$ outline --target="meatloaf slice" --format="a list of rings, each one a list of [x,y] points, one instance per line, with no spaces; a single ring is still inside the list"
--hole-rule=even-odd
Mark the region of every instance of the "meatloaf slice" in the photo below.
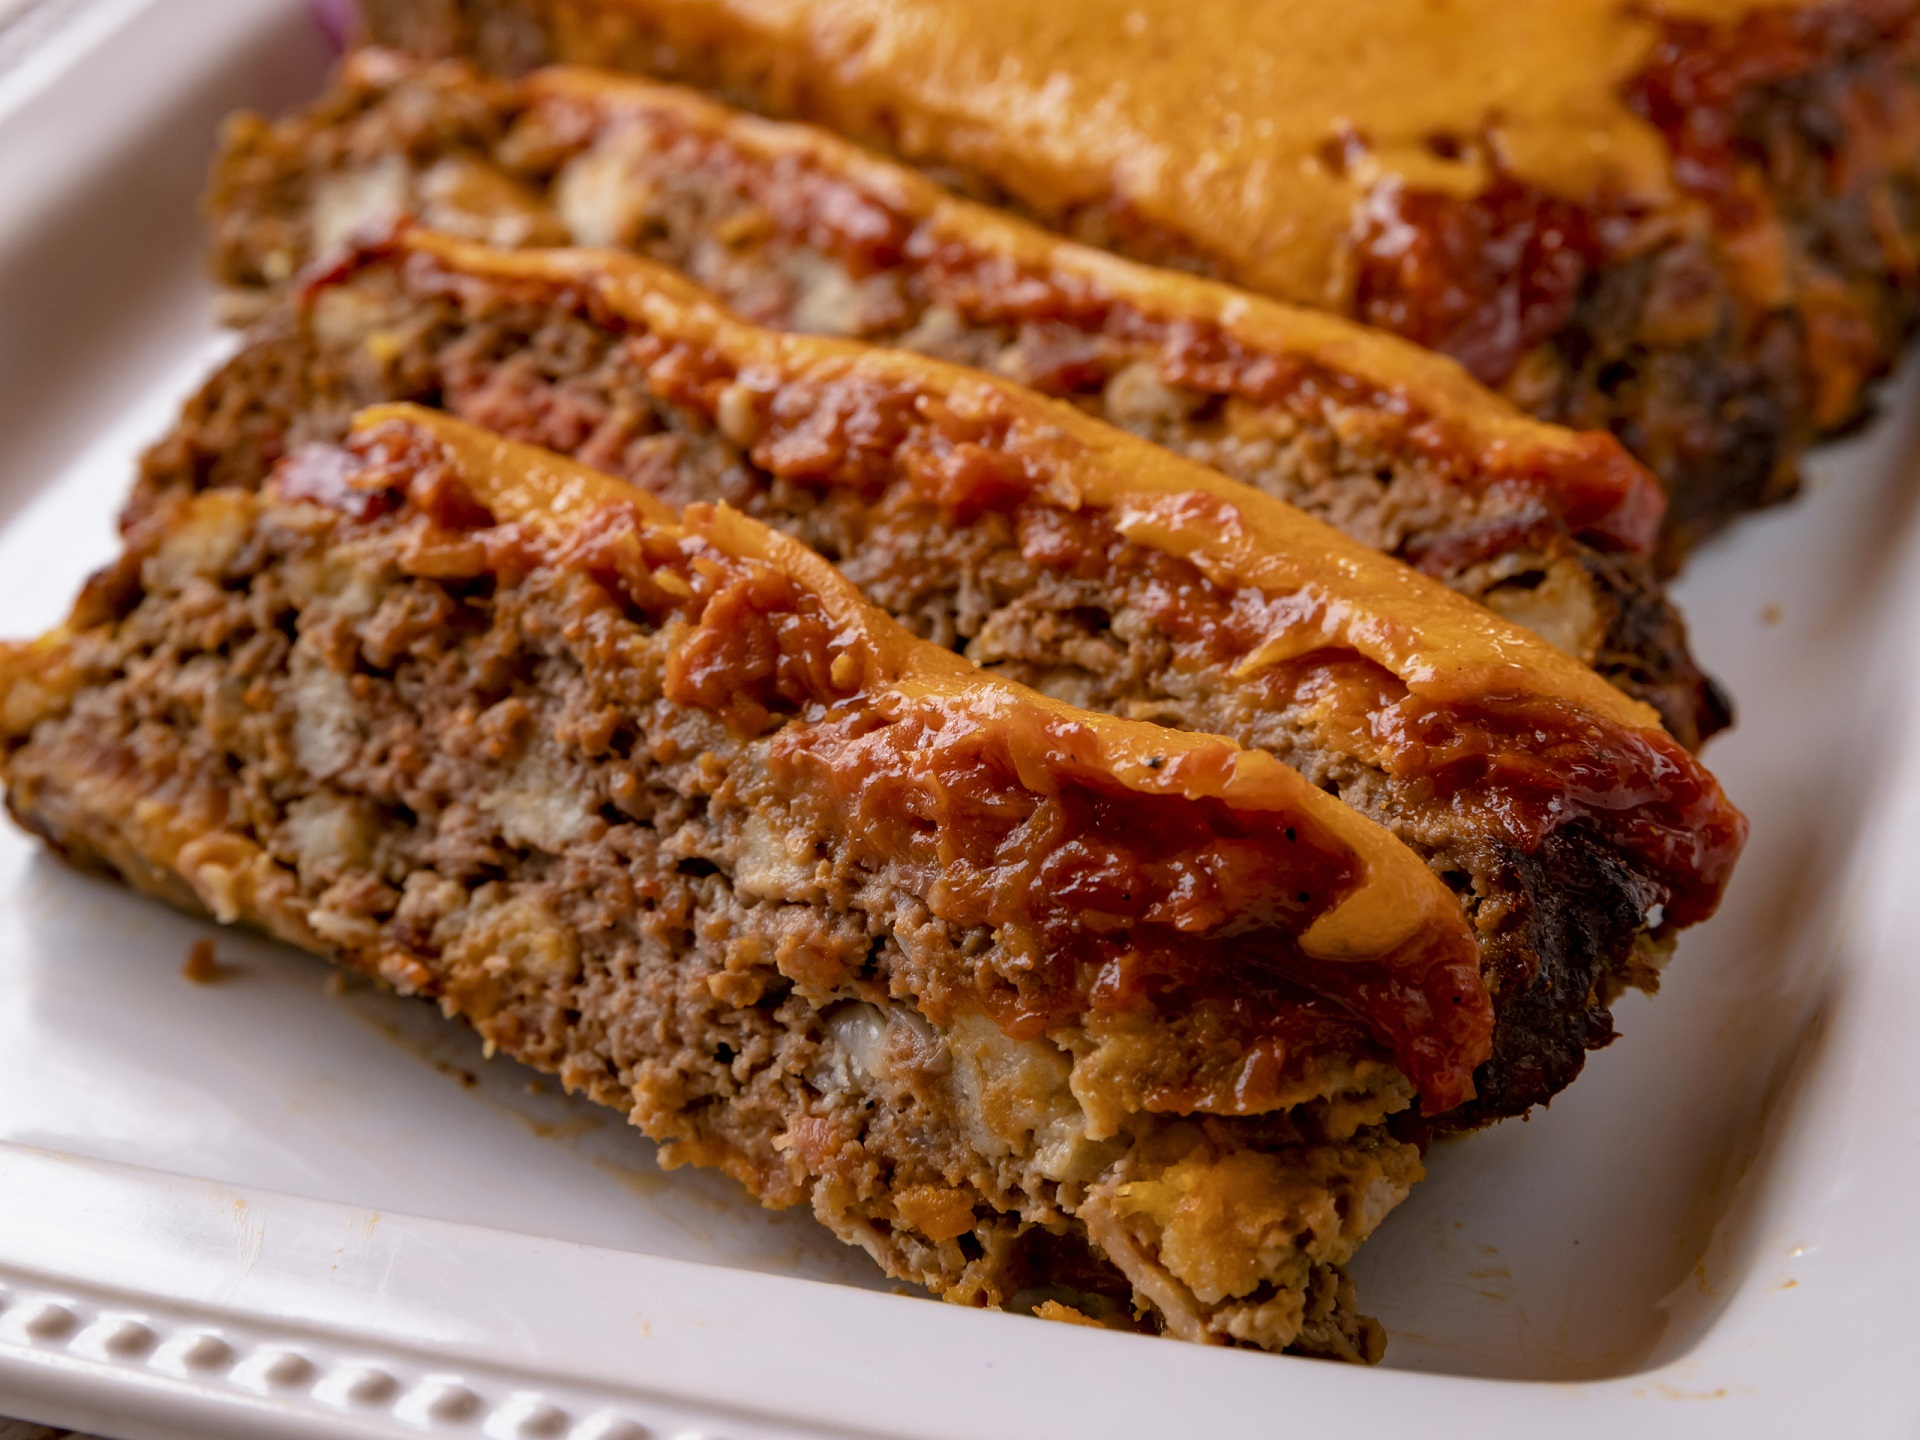
[[[578,69],[543,70],[519,84],[487,80],[461,63],[426,64],[372,49],[350,57],[331,92],[306,112],[276,124],[245,115],[229,123],[209,198],[216,273],[240,292],[274,292],[310,263],[411,213],[442,230],[501,245],[576,243],[628,248],[687,272],[756,324],[860,338],[973,364],[1013,377],[1302,507],[1544,635],[1656,709],[1690,749],[1729,722],[1727,702],[1694,662],[1650,560],[1663,502],[1656,482],[1605,433],[1578,435],[1527,420],[1443,359],[1384,334],[1184,275],[1115,260],[949,194],[922,177],[810,127],[768,122],[671,87]]]
[[[1456,1100],[1489,1050],[1493,1015],[1471,934],[1449,891],[1409,849],[1269,756],[1224,739],[1075,711],[910,636],[804,547],[722,506],[674,511],[621,483],[428,412],[396,407],[363,416],[346,447],[303,446],[259,489],[171,493],[130,529],[121,561],[91,581],[65,628],[0,651],[0,767],[13,815],[62,851],[227,922],[244,922],[439,1003],[502,1050],[627,1113],[677,1162],[719,1166],[772,1206],[802,1204],[888,1271],[956,1300],[1144,1316],[1179,1338],[1377,1358],[1379,1328],[1356,1314],[1340,1265],[1421,1174],[1418,1150],[1380,1125],[1413,1098]]]
[[[1519,1112],[1554,1095],[1613,1034],[1607,1003],[1624,983],[1649,984],[1673,934],[1712,912],[1744,837],[1744,823],[1707,772],[1660,728],[1656,716],[1553,646],[1298,511],[1012,383],[896,350],[767,331],[739,321],[676,272],[606,251],[499,251],[416,230],[318,277],[259,327],[149,458],[130,512],[135,521],[177,492],[256,485],[273,463],[305,441],[337,442],[358,407],[387,399],[435,404],[505,435],[567,453],[676,503],[723,500],[801,540],[843,568],[870,600],[925,638],[1079,707],[1232,738],[1272,753],[1394,832],[1450,884],[1474,927],[1498,1019],[1495,1052],[1476,1076],[1470,1102],[1424,1105],[1426,1119],[1456,1127]]]
[[[469,53],[508,73],[556,60],[611,65],[702,85],[766,113],[823,124],[1093,243],[1364,319],[1451,354],[1544,419],[1610,428],[1659,474],[1670,494],[1668,562],[1733,515],[1792,493],[1805,445],[1855,421],[1920,313],[1920,0],[1351,0],[1054,0],[810,0],[805,4],[739,4],[732,0],[362,0],[371,36],[431,54]]]

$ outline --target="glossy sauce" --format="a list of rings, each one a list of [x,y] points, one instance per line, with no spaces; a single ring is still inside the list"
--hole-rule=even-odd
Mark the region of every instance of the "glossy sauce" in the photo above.
[[[1686,195],[1701,199],[1724,230],[1764,224],[1768,205],[1732,139],[1738,110],[1754,89],[1869,52],[1871,73],[1846,78],[1838,107],[1869,157],[1909,88],[1910,20],[1899,0],[1436,0],[1375,0],[1344,6],[1304,0],[1065,0],[589,0],[592,23],[558,25],[557,53],[572,60],[617,60],[624,25],[670,76],[750,96],[766,112],[815,121],[916,162],[961,171],[1012,197],[1054,227],[1160,259],[1162,252],[1277,298],[1364,316],[1450,350],[1486,381],[1503,382],[1529,347],[1552,332],[1600,252],[1647,242],[1638,221],[1673,215]],[[1779,304],[1792,280],[1759,242],[1733,265],[1738,283],[1761,305]]]
[[[1383,185],[1368,196],[1359,213],[1355,313],[1367,321],[1453,356],[1488,383],[1504,382],[1528,351],[1567,325],[1588,275],[1607,262],[1642,246],[1643,199],[1603,188],[1575,198],[1501,172],[1489,187],[1470,195]],[[1838,108],[1853,135],[1835,138],[1834,152],[1873,157],[1880,134],[1902,127],[1915,27],[1914,9],[1906,0],[1855,0],[1821,7],[1761,9],[1730,25],[1669,17],[1643,67],[1620,87],[1624,103],[1659,132],[1667,147],[1673,182],[1680,191],[1703,204],[1722,235],[1734,236],[1778,223],[1775,203],[1758,177],[1768,158],[1742,131],[1743,111],[1761,89],[1820,72],[1847,56],[1857,60]],[[1787,276],[1747,277],[1755,304],[1780,303]]]
[[[1353,305],[1359,318],[1453,357],[1481,380],[1497,384],[1509,376],[1526,353],[1564,328],[1572,317],[1584,282],[1607,254],[1594,206],[1565,199],[1505,175],[1471,197],[1385,184],[1371,192],[1360,209],[1355,246],[1357,269]]]
[[[1855,68],[1845,81],[1851,97],[1840,108],[1865,129],[1872,115],[1887,113],[1892,91],[1908,84],[1902,71],[1911,64],[1917,15],[1910,0],[1849,0],[1816,8],[1763,10],[1744,16],[1736,26],[1717,26],[1694,19],[1669,18],[1646,64],[1624,89],[1630,107],[1660,131],[1671,152],[1675,180],[1686,192],[1707,204],[1721,230],[1737,232],[1769,217],[1769,205],[1742,177],[1743,170],[1764,159],[1741,138],[1742,109],[1761,88],[1820,72],[1845,57]],[[1847,139],[1854,146],[1870,137],[1862,133]]]
[[[1381,182],[1468,198],[1502,172],[1568,200],[1604,194],[1664,205],[1674,190],[1660,134],[1623,103],[1621,89],[1646,66],[1667,22],[1732,27],[1753,13],[1820,11],[1822,0],[1531,0],[1370,0],[1345,7],[1307,0],[1065,0],[1039,7],[1023,0],[583,0],[581,24],[558,19],[554,44],[562,59],[615,60],[623,28],[668,76],[751,96],[759,110],[817,122],[905,157],[979,177],[1063,228],[1094,212],[1117,227],[1167,230],[1220,273],[1278,298],[1343,309],[1350,281],[1342,263],[1357,200]]]

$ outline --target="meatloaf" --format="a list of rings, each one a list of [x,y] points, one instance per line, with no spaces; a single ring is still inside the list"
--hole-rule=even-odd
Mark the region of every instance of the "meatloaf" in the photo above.
[[[1492,1010],[1465,918],[1442,882],[1404,845],[1263,752],[1138,721],[1087,714],[977,669],[887,620],[817,555],[725,506],[674,511],[629,486],[435,414],[396,407],[363,415],[344,448],[313,444],[290,453],[261,488],[171,492],[129,529],[122,559],[90,582],[65,628],[0,652],[0,765],[12,814],[63,852],[226,922],[244,922],[442,1004],[501,1050],[630,1115],[676,1162],[719,1166],[772,1206],[801,1204],[895,1275],[957,1300],[1150,1321],[1180,1338],[1377,1358],[1379,1327],[1357,1315],[1340,1265],[1421,1174],[1418,1149],[1380,1124],[1415,1093],[1440,1104],[1463,1093],[1490,1048]]]
[[[371,35],[431,53],[468,52],[505,71],[553,60],[606,63],[700,84],[772,114],[817,121],[1091,242],[1365,319],[1450,354],[1540,416],[1584,427],[1609,427],[1660,474],[1670,493],[1668,559],[1733,515],[1791,492],[1803,446],[1854,421],[1914,322],[1920,217],[1920,0],[1361,0],[1060,0],[362,0]]]
[[[1539,632],[1662,712],[1672,733],[1691,749],[1728,722],[1727,703],[1688,654],[1683,623],[1665,598],[1651,558],[1663,503],[1656,481],[1603,432],[1579,435],[1526,420],[1442,358],[1376,331],[1174,272],[1126,263],[950,195],[914,172],[809,127],[768,122],[674,88],[576,68],[539,71],[522,83],[490,82],[460,62],[424,63],[369,49],[350,58],[331,92],[308,111],[277,124],[246,115],[229,124],[209,200],[217,275],[242,294],[270,295],[311,263],[413,214],[439,229],[500,245],[579,243],[629,248],[690,273],[747,318],[775,328],[847,335],[983,366],[1034,386],[1296,504]]]
[[[1548,643],[1295,509],[1013,383],[897,350],[764,330],[738,320],[676,271],[612,252],[495,249],[412,230],[314,277],[262,322],[149,458],[128,515],[133,524],[178,493],[250,487],[303,442],[337,442],[361,405],[408,400],[435,405],[511,438],[559,450],[676,504],[721,500],[790,534],[841,567],[870,600],[924,638],[1079,707],[1232,738],[1272,753],[1407,842],[1452,889],[1474,929],[1497,1018],[1494,1052],[1467,1090],[1433,1092],[1403,1123],[1461,1126],[1520,1112],[1554,1095],[1613,1034],[1608,1002],[1625,983],[1651,985],[1673,935],[1712,911],[1744,839],[1744,822],[1709,774],[1660,727],[1657,716]]]

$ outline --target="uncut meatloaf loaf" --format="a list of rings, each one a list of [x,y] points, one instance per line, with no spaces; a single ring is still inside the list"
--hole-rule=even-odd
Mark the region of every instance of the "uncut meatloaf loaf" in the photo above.
[[[678,89],[577,68],[538,72],[522,83],[488,81],[460,62],[424,63],[370,49],[350,57],[332,91],[309,111],[275,125],[247,115],[230,122],[209,199],[217,274],[243,293],[270,294],[314,261],[413,214],[435,228],[500,245],[575,243],[626,247],[689,273],[746,318],[775,328],[846,335],[982,366],[1034,386],[1304,508],[1539,632],[1655,708],[1689,749],[1728,723],[1727,703],[1689,655],[1682,620],[1664,597],[1651,557],[1663,503],[1656,481],[1604,433],[1579,435],[1526,420],[1442,358],[1379,332],[1192,277],[1124,262],[948,194],[919,175],[810,127],[767,122]]]
[[[227,922],[242,921],[443,1004],[499,1048],[630,1114],[678,1162],[722,1167],[771,1205],[803,1204],[889,1271],[962,1301],[1145,1316],[1173,1335],[1374,1359],[1381,1345],[1338,1267],[1420,1174],[1418,1151],[1379,1123],[1408,1092],[1457,1096],[1488,1051],[1493,1018],[1470,932],[1445,886],[1406,847],[1266,754],[1217,738],[1081,712],[975,668],[888,621],[815,554],[725,507],[674,511],[621,483],[428,412],[396,408],[366,415],[345,447],[302,447],[259,489],[171,493],[128,531],[123,559],[91,581],[65,628],[0,652],[0,761],[12,813],[62,852]]]
[[[1920,0],[1260,0],[362,0],[372,37],[433,53],[470,52],[507,71],[553,60],[611,64],[703,85],[767,113],[814,121],[905,158],[1090,242],[1362,318],[1444,351],[1545,419],[1616,432],[1668,485],[1668,559],[1732,515],[1790,493],[1805,444],[1853,421],[1914,322],[1920,219]]]
[[[763,330],[739,321],[677,272],[609,251],[500,251],[415,230],[316,277],[259,326],[147,460],[131,516],[183,490],[255,486],[277,460],[305,441],[338,441],[355,409],[383,399],[427,402],[510,437],[561,451],[676,503],[722,500],[793,535],[841,567],[872,602],[932,641],[1074,705],[1230,737],[1271,752],[1409,842],[1448,883],[1473,923],[1498,1020],[1494,1054],[1477,1072],[1472,1094],[1432,1095],[1404,1121],[1464,1125],[1523,1111],[1555,1094],[1613,1032],[1607,1003],[1624,983],[1651,984],[1673,934],[1712,912],[1744,838],[1744,822],[1703,768],[1659,727],[1658,717],[1543,640],[1292,508],[1010,382],[901,351]]]

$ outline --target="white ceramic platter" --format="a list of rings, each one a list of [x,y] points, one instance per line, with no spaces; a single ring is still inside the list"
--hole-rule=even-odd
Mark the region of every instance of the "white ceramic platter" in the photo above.
[[[1911,671],[1920,647],[1920,387],[1906,385],[1867,437],[1819,457],[1808,497],[1711,547],[1681,586],[1700,651],[1740,698],[1742,723],[1709,757],[1754,822],[1754,839],[1722,916],[1685,939],[1661,997],[1621,1004],[1623,1036],[1547,1114],[1440,1148],[1429,1180],[1375,1238],[1358,1267],[1363,1299],[1393,1334],[1387,1365],[1366,1370],[1093,1332],[899,1296],[804,1217],[767,1215],[714,1176],[660,1173],[642,1136],[536,1083],[424,1007],[360,989],[331,994],[319,963],[227,933],[217,938],[227,980],[196,986],[180,964],[206,927],[62,868],[0,825],[0,1411],[139,1440],[467,1434],[497,1437],[1175,1437],[1410,1429],[1437,1436],[1893,1436],[1920,1433],[1920,1374],[1909,1357],[1920,1256],[1912,1199],[1920,1171],[1920,718]],[[285,107],[314,92],[327,56],[294,0],[41,0],[0,32],[0,634],[26,635],[58,619],[83,574],[112,551],[111,519],[139,448],[222,349],[199,268],[194,199],[219,116],[241,103]],[[5,41],[39,16],[33,47]]]

